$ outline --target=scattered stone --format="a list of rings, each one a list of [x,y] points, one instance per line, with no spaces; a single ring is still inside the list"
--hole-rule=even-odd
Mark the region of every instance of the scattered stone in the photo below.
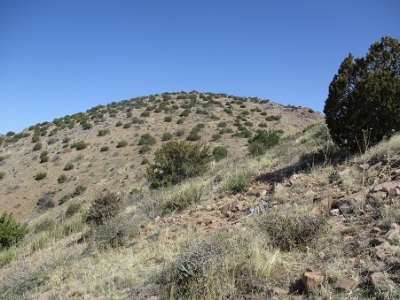
[[[375,272],[371,274],[370,277],[371,282],[375,285],[379,283],[381,281],[385,279],[385,275],[381,272]]]
[[[394,249],[387,241],[375,247],[376,251],[376,255],[380,260],[384,260],[387,258],[396,254],[396,249]]]
[[[395,223],[394,222],[391,226],[391,228],[384,236],[387,240],[392,241],[396,239],[398,240],[400,237],[400,226]]]
[[[288,294],[289,293],[285,290],[280,288],[275,288],[277,287],[273,288],[272,288],[267,291],[269,293],[267,294],[278,296],[287,296]]]
[[[283,191],[284,190],[284,186],[282,184],[278,183],[274,185],[274,190],[272,190],[276,193],[279,193]]]
[[[348,205],[341,205],[339,208],[340,214],[345,215],[351,214],[353,211],[352,207]]]
[[[330,215],[333,216],[339,216],[340,214],[340,213],[339,209],[334,209],[330,210]]]
[[[369,164],[363,164],[359,165],[359,168],[362,170],[367,170],[371,167],[370,166]]]
[[[311,292],[314,290],[323,283],[325,279],[325,275],[322,272],[318,271],[315,271],[311,272],[305,272],[302,277],[302,282],[307,292]]]
[[[345,276],[336,283],[334,287],[339,290],[345,291],[349,291],[354,288],[357,284],[357,281],[351,277],[349,276]]]
[[[389,192],[390,190],[394,190],[400,187],[400,182],[398,181],[394,181],[390,182],[387,182],[381,183],[375,186],[372,190],[376,192],[376,191],[380,191]]]
[[[52,289],[43,293],[39,296],[38,300],[48,300],[53,299],[56,295],[56,294],[55,290]]]
[[[65,298],[69,298],[81,296],[85,294],[86,290],[85,286],[81,285],[79,285],[65,295]]]

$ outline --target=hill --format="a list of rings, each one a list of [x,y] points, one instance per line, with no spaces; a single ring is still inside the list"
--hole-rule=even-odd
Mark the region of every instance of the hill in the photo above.
[[[24,183],[43,200],[30,197],[27,189],[26,202],[32,201],[32,211],[20,210],[20,215],[31,231],[20,244],[0,252],[0,299],[255,299],[396,299],[400,297],[400,204],[400,136],[396,135],[358,155],[351,155],[336,147],[331,141],[320,115],[304,108],[286,107],[272,103],[212,94],[214,104],[208,106],[199,93],[188,117],[180,116],[190,102],[190,94],[177,93],[144,98],[113,104],[112,113],[103,111],[102,120],[96,124],[91,112],[85,113],[92,126],[75,122],[74,128],[59,129],[50,136],[42,137],[42,151],[48,151],[49,162],[38,163],[39,154],[32,153],[31,137],[22,137],[17,141],[3,141],[3,170],[15,169],[21,185],[6,195],[11,202],[11,193],[18,193]],[[229,149],[228,157],[211,165],[205,174],[169,188],[154,190],[148,189],[144,174],[143,158],[152,160],[154,151],[162,144],[161,138],[165,131],[173,134],[184,128],[184,140],[195,126],[204,143],[223,145]],[[264,121],[269,129],[284,129],[283,137],[278,145],[267,150],[265,155],[254,157],[248,156],[246,129],[254,133]],[[178,105],[177,111],[168,113],[146,106],[133,110],[128,119],[141,118],[145,122],[124,127],[127,112],[123,103],[148,102],[161,104],[167,96],[170,105]],[[88,216],[93,216],[93,202],[101,211],[114,215],[108,222],[95,224],[86,222]],[[150,138],[147,133],[156,139],[147,155],[139,155],[138,151]],[[39,171],[48,173],[45,178],[38,181],[24,174],[25,170],[33,176]],[[221,133],[219,140],[212,137],[221,128],[231,128],[233,132]],[[42,124],[50,134],[58,125]],[[64,183],[56,182],[61,174],[68,176]],[[44,142],[53,137],[60,139],[51,145]],[[127,146],[117,148],[118,141],[127,140]],[[78,151],[79,141],[84,141],[87,147]],[[8,171],[2,180],[9,180],[14,173]],[[75,164],[71,170],[63,170],[68,162]],[[37,168],[32,171],[24,159]],[[108,151],[100,152],[103,146],[109,146]],[[179,118],[185,118],[182,124],[176,124]],[[150,116],[142,116],[144,111],[150,111]],[[163,121],[170,114],[172,122]],[[100,130],[110,131],[99,136]],[[208,110],[208,115],[196,110]],[[120,203],[120,210],[113,209]],[[123,126],[115,126],[119,120]]]
[[[85,113],[79,113],[32,126],[28,130],[15,134],[11,132],[2,138],[0,149],[0,171],[2,175],[0,190],[2,197],[0,201],[0,212],[4,211],[12,212],[15,218],[22,221],[30,216],[34,218],[41,214],[44,208],[61,205],[74,196],[81,201],[91,201],[96,193],[105,189],[117,190],[123,192],[146,189],[145,171],[147,161],[152,161],[154,152],[165,141],[171,139],[185,139],[196,140],[213,145],[224,145],[232,155],[246,152],[247,138],[258,129],[279,129],[284,137],[291,135],[322,119],[322,115],[305,108],[283,106],[267,101],[261,101],[256,98],[247,98],[231,96],[224,94],[198,93],[194,91],[190,93],[167,93],[131,99],[92,108]],[[46,177],[40,180],[37,175]]]

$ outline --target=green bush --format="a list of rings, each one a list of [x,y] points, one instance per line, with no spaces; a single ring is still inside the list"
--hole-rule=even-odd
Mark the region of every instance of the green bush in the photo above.
[[[147,133],[143,135],[142,135],[140,139],[139,140],[138,145],[152,145],[156,143],[156,139],[148,133]]]
[[[67,218],[68,217],[73,216],[75,214],[80,210],[80,206],[81,207],[79,203],[73,203],[68,206],[65,214]]]
[[[220,122],[218,125],[219,128],[222,128],[227,127],[227,122],[223,121],[225,122]]]
[[[184,120],[185,119],[182,118],[178,119],[177,124],[183,124]]]
[[[72,197],[74,197],[78,196],[82,194],[86,191],[86,187],[82,185],[78,185],[75,189],[72,195]]]
[[[147,110],[146,110],[142,112],[140,116],[143,117],[149,117],[150,116],[150,112]]]
[[[212,140],[215,141],[219,140],[221,137],[221,136],[218,132],[217,134],[213,134],[212,136]]]
[[[212,158],[209,147],[198,143],[193,145],[190,143],[183,141],[169,141],[156,150],[155,155],[155,164],[150,164],[147,168],[147,178],[149,181],[152,188],[174,185],[185,179],[195,177],[201,175],[206,169],[208,164]]]
[[[109,150],[109,146],[102,146],[100,150],[100,152],[105,152]]]
[[[43,172],[39,172],[34,176],[35,180],[39,181],[45,178],[46,178],[47,175],[48,174]]]
[[[248,145],[250,154],[254,156],[257,156],[265,154],[266,150],[278,144],[280,140],[280,136],[277,131],[273,130],[266,131],[264,130],[258,130],[256,135],[248,140]]]
[[[351,53],[342,62],[337,73],[330,84],[328,97],[325,103],[324,112],[331,137],[336,144],[353,152],[359,151],[363,152],[369,147],[376,144],[386,137],[390,137],[395,132],[400,131],[400,108],[399,104],[400,98],[400,44],[398,38],[384,37],[379,41],[370,46],[369,52],[365,57],[355,58]]]
[[[110,130],[108,129],[102,129],[98,131],[98,136],[104,136],[110,133]]]
[[[171,133],[167,132],[165,132],[162,137],[162,141],[168,141],[172,139],[173,135]]]
[[[37,142],[34,146],[32,150],[33,151],[38,151],[42,149],[42,144],[39,142]]]
[[[0,217],[0,250],[7,248],[17,243],[28,233],[28,229],[25,225],[21,225],[13,219],[12,214],[7,214],[7,212],[3,212],[3,213]]]
[[[164,122],[172,122],[172,116],[167,116],[164,118]]]
[[[146,145],[143,145],[139,150],[139,154],[143,154],[149,152],[151,150],[150,146]]]
[[[228,153],[228,151],[226,147],[220,146],[218,146],[214,148],[212,153],[214,158],[217,162],[227,157]]]
[[[121,148],[126,146],[129,144],[127,142],[123,140],[124,141],[120,141],[118,142],[116,147],[119,148]]]
[[[5,174],[5,172],[0,172],[0,180],[4,178]]]
[[[122,197],[118,194],[114,192],[106,191],[96,197],[91,206],[86,217],[86,223],[91,224],[98,225],[102,225],[109,221],[113,218],[119,213],[122,203]]]
[[[63,174],[59,176],[57,180],[58,183],[60,184],[64,183],[67,179],[67,176]]]
[[[39,162],[41,163],[48,162],[49,158],[48,156],[48,152],[46,151],[42,151],[40,155],[40,160]]]
[[[72,162],[68,162],[65,166],[63,170],[68,171],[68,170],[72,170],[74,168],[74,164]]]
[[[127,129],[131,127],[131,123],[125,123],[123,126],[124,129]]]
[[[82,150],[86,148],[87,146],[87,144],[83,141],[79,141],[71,145],[71,148],[76,148],[76,150]]]
[[[185,131],[184,129],[179,129],[175,132],[175,136],[180,137],[184,135]]]
[[[117,121],[116,125],[115,126],[117,127],[121,127],[122,126],[122,122],[121,121]]]
[[[198,132],[197,130],[192,130],[189,134],[186,139],[188,141],[197,141],[201,139],[201,137]]]

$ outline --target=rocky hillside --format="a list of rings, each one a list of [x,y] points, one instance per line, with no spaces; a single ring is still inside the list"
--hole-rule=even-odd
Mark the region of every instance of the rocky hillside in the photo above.
[[[65,210],[70,199],[80,202],[90,202],[98,192],[107,189],[128,193],[134,190],[142,191],[147,189],[146,181],[144,177],[147,162],[152,162],[154,151],[169,139],[186,139],[192,141],[200,141],[208,144],[226,146],[231,156],[247,153],[247,139],[259,129],[272,129],[279,130],[283,136],[289,136],[301,131],[311,124],[322,120],[322,115],[307,108],[279,105],[266,100],[229,96],[225,94],[197,93],[169,93],[136,98],[89,109],[86,113],[79,113],[32,126],[20,133],[10,132],[0,138],[0,213],[4,211],[11,212],[17,220],[33,220],[49,208],[53,209],[58,207]]]

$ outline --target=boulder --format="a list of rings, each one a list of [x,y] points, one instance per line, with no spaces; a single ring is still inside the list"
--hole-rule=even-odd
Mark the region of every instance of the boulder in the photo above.
[[[318,271],[312,271],[310,272],[305,272],[302,277],[302,282],[307,292],[311,292],[313,291],[325,281],[325,276],[322,272]]]

